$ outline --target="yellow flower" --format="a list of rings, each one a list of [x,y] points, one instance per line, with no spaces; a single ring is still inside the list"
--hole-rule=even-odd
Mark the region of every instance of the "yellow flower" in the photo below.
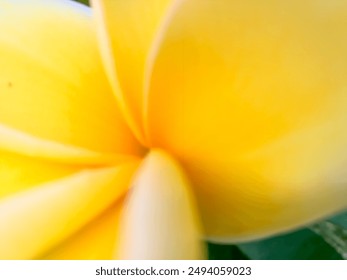
[[[167,0],[94,0],[92,10],[70,1],[56,0],[0,0],[0,259],[55,258],[193,259],[206,257],[202,239],[223,242],[239,242],[263,237],[293,229],[340,210],[347,206],[347,177],[345,169],[347,158],[347,2],[343,1]]]

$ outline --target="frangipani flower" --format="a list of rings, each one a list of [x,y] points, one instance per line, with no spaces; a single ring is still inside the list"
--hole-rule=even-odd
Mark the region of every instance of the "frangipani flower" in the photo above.
[[[206,257],[202,239],[220,242],[237,242],[255,239],[290,230],[347,207],[346,165],[347,161],[347,1],[314,1],[152,0],[92,0],[93,10],[66,0],[0,0],[0,259],[44,258],[91,259],[123,258],[128,259],[189,259]]]

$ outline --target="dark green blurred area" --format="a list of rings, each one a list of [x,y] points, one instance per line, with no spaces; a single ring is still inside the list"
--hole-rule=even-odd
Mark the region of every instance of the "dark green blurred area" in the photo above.
[[[246,243],[230,245],[220,245],[208,243],[209,255],[209,259],[214,259],[223,260],[227,259],[242,260],[248,259],[259,260],[340,260],[347,259],[347,211],[312,225],[308,228],[301,229],[291,233],[275,236],[267,239]]]
[[[304,229],[288,234],[282,235],[259,241],[235,245],[226,245],[208,244],[209,252],[209,259],[216,259],[221,260],[226,259],[243,260],[247,259],[260,260],[342,260],[342,256],[331,245],[327,243],[323,237],[308,229]]]
[[[347,259],[347,211],[334,217],[329,218],[314,225],[309,228],[302,229],[294,232],[258,241],[240,244],[226,245],[207,243],[209,259],[216,260],[246,260],[250,259],[261,260],[338,260]],[[75,0],[78,2],[89,5],[89,0]]]
[[[87,0],[72,0],[78,2],[88,5],[89,5],[89,1]]]
[[[337,260],[342,258],[330,245],[326,243],[324,239],[307,228],[293,233],[272,238],[256,242],[241,245],[238,247],[252,259],[262,259],[285,260],[319,260],[332,259]]]
[[[218,244],[208,243],[208,258],[211,260],[247,260],[250,258],[242,252],[238,247],[239,246],[231,245],[222,245]]]

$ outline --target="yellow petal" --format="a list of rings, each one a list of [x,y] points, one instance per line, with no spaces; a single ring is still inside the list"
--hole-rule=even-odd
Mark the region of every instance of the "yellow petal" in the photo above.
[[[107,208],[124,194],[128,187],[131,176],[137,164],[127,164],[118,167],[84,171],[63,179],[41,185],[13,196],[0,200],[0,259],[26,259],[38,257],[81,228]]]
[[[121,117],[103,69],[92,24],[90,11],[87,7],[69,1],[53,0],[49,1],[39,0],[21,0],[17,1],[3,0],[0,4],[0,49],[1,57],[0,80],[0,123],[28,133],[34,136],[67,144],[103,152],[136,153],[139,149]]]
[[[130,160],[134,160],[135,156],[120,154],[101,153],[82,148],[64,144],[35,137],[0,124],[0,150],[31,157],[34,158],[38,158],[67,164],[92,165],[112,164],[123,163]]]
[[[50,181],[65,177],[79,171],[82,167],[78,166],[69,166],[37,159],[35,159],[6,152],[0,151],[0,200],[5,197],[11,194],[28,189],[34,186]]]
[[[114,90],[130,125],[141,141],[145,141],[143,138],[141,125],[142,119],[142,101],[144,81],[144,69],[154,40],[158,31],[173,0],[129,0],[125,1],[115,0],[91,0],[96,20],[104,63]]]
[[[186,0],[181,3],[162,37],[156,58],[152,63],[150,87],[147,96],[148,111],[147,128],[153,146],[167,149],[181,160],[192,181],[208,237],[218,240],[243,240],[291,229],[347,206],[347,189],[345,167],[347,160],[347,81],[347,3],[343,1],[322,2],[316,1],[232,1]]]
[[[190,185],[178,164],[167,154],[159,150],[154,150],[147,156],[139,170],[128,199],[124,207],[120,222],[119,243],[119,247],[116,252],[116,257],[123,259],[200,259],[204,257],[204,249],[201,240],[201,236],[199,220],[196,210],[195,202],[190,189]]]
[[[44,259],[83,260],[112,259],[116,244],[118,228],[119,216],[122,203],[118,203],[110,209],[109,209],[74,235],[47,254],[43,257]]]

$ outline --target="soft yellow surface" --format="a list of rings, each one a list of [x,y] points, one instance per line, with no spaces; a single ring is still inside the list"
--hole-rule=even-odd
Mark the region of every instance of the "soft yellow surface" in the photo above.
[[[31,158],[0,151],[0,206],[3,198],[11,194],[15,194],[17,192],[29,189],[37,185],[67,176],[80,170],[81,166],[68,166],[56,163]]]
[[[20,1],[0,0],[0,50],[1,56],[0,79],[0,123],[43,138],[94,150],[105,152],[137,153],[139,149],[121,117],[103,69],[90,16],[90,11],[82,6],[69,1],[53,0],[48,1],[42,0]]]
[[[0,259],[29,259],[41,256],[45,252],[57,245],[108,208],[127,191],[131,177],[137,164],[128,164],[113,168],[109,168],[94,170],[87,170],[59,180],[43,184],[36,187],[1,200],[0,207]]]
[[[136,156],[125,154],[121,154],[101,153],[86,149],[40,138],[31,135],[0,124],[0,150],[35,158],[45,159],[50,161],[76,165],[92,166],[116,164],[136,159]]]
[[[193,184],[207,236],[219,240],[243,240],[292,228],[347,206],[347,194],[345,168],[347,160],[346,110],[347,106],[347,2],[341,1],[258,1],[254,0],[231,1],[185,0],[178,8],[159,45],[159,51],[153,63],[153,70],[148,97],[147,129],[153,146],[167,149],[183,162]]]
[[[135,180],[132,184],[132,189],[125,203],[120,222],[119,229],[119,247],[115,253],[116,257],[122,259],[200,259],[205,257],[204,246],[202,240],[202,234],[198,215],[194,198],[191,192],[191,187],[184,173],[176,162],[169,155],[162,151],[158,150],[152,150],[143,162],[136,174]]]
[[[346,1],[272,0],[264,2],[253,0],[92,0],[95,20],[93,24],[90,10],[71,1],[55,0],[0,0],[0,259],[63,258],[182,259],[205,258],[205,249],[201,240],[203,236],[216,241],[243,241],[293,229],[346,207],[347,117],[347,5]],[[138,170],[138,157],[145,153],[138,141],[150,150]]]
[[[115,0],[92,0],[91,2],[98,29],[99,41],[105,66],[117,97],[125,113],[127,119],[135,134],[139,137],[140,141],[145,142],[142,129],[142,116],[144,77],[144,69],[154,40],[171,4],[174,0],[129,0],[123,1]]]
[[[113,258],[114,251],[117,245],[117,237],[119,220],[119,216],[122,204],[118,202],[116,205],[109,209],[74,235],[47,254],[42,258],[51,260],[55,259],[64,260],[99,260],[97,259],[105,260]]]

